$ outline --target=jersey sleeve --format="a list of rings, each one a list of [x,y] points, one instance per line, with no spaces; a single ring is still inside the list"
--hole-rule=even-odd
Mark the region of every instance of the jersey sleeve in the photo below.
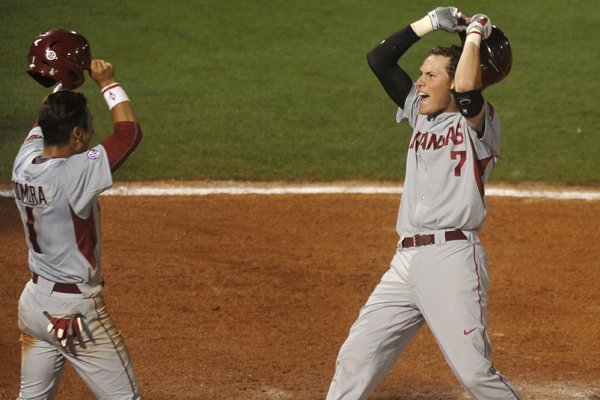
[[[409,93],[405,101],[404,108],[399,107],[397,111],[396,118],[397,123],[399,123],[406,119],[412,128],[415,127],[418,115],[419,104],[418,100],[416,84],[413,82]]]
[[[483,135],[478,140],[487,147],[492,155],[497,158],[500,156],[500,131],[501,129],[499,117],[490,103],[486,101],[484,104],[485,122]]]
[[[64,164],[64,188],[71,207],[77,215],[83,216],[95,197],[112,186],[112,177],[111,170],[107,154],[105,149],[102,145],[98,145],[90,150],[80,154],[69,157]]]
[[[102,144],[108,156],[110,166],[113,173],[126,161],[129,156],[138,146],[143,136],[140,126],[137,122],[127,121],[121,121],[114,124],[114,133],[104,140]]]

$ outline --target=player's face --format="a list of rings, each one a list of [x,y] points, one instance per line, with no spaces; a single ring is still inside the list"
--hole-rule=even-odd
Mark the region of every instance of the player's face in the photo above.
[[[419,113],[428,116],[434,115],[448,111],[455,111],[456,107],[452,99],[450,89],[451,89],[452,81],[446,69],[450,60],[448,57],[437,55],[430,55],[425,60],[421,66],[419,72],[419,77],[416,82],[419,98]]]

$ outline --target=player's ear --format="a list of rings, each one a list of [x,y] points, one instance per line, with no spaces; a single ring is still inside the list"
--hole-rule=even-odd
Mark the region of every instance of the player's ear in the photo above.
[[[77,126],[72,129],[71,134],[72,139],[76,142],[80,142],[82,141],[83,133],[83,129],[80,127]]]

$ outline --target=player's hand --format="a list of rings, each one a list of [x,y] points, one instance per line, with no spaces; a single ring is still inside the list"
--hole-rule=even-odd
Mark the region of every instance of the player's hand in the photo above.
[[[102,88],[110,84],[115,83],[114,76],[115,76],[114,69],[111,63],[105,61],[105,60],[96,59],[91,61],[90,74],[91,78],[96,81],[100,88]]]
[[[484,40],[488,38],[491,34],[492,30],[492,24],[490,20],[486,15],[482,14],[477,14],[469,19],[469,24],[467,28],[467,35],[471,33],[478,33],[481,35],[481,39]]]
[[[67,347],[70,339],[77,338],[80,343],[82,342],[82,335],[83,327],[80,315],[68,316],[57,318],[59,317],[54,317],[46,311],[43,311],[44,315],[50,320],[46,331],[50,333],[54,331],[54,336],[56,336],[62,346]]]
[[[428,13],[432,25],[434,30],[441,29],[447,32],[458,32],[466,29],[466,19],[462,12],[461,12],[455,7],[439,7]]]

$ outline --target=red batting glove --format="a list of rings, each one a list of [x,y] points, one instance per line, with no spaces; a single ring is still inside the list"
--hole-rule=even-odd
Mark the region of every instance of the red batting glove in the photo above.
[[[61,317],[63,318],[54,317],[46,311],[42,312],[50,321],[47,328],[47,332],[51,332],[54,331],[54,334],[57,338],[62,346],[66,347],[69,339],[77,337],[78,341],[82,341],[81,333],[83,329],[80,315],[69,316]]]

